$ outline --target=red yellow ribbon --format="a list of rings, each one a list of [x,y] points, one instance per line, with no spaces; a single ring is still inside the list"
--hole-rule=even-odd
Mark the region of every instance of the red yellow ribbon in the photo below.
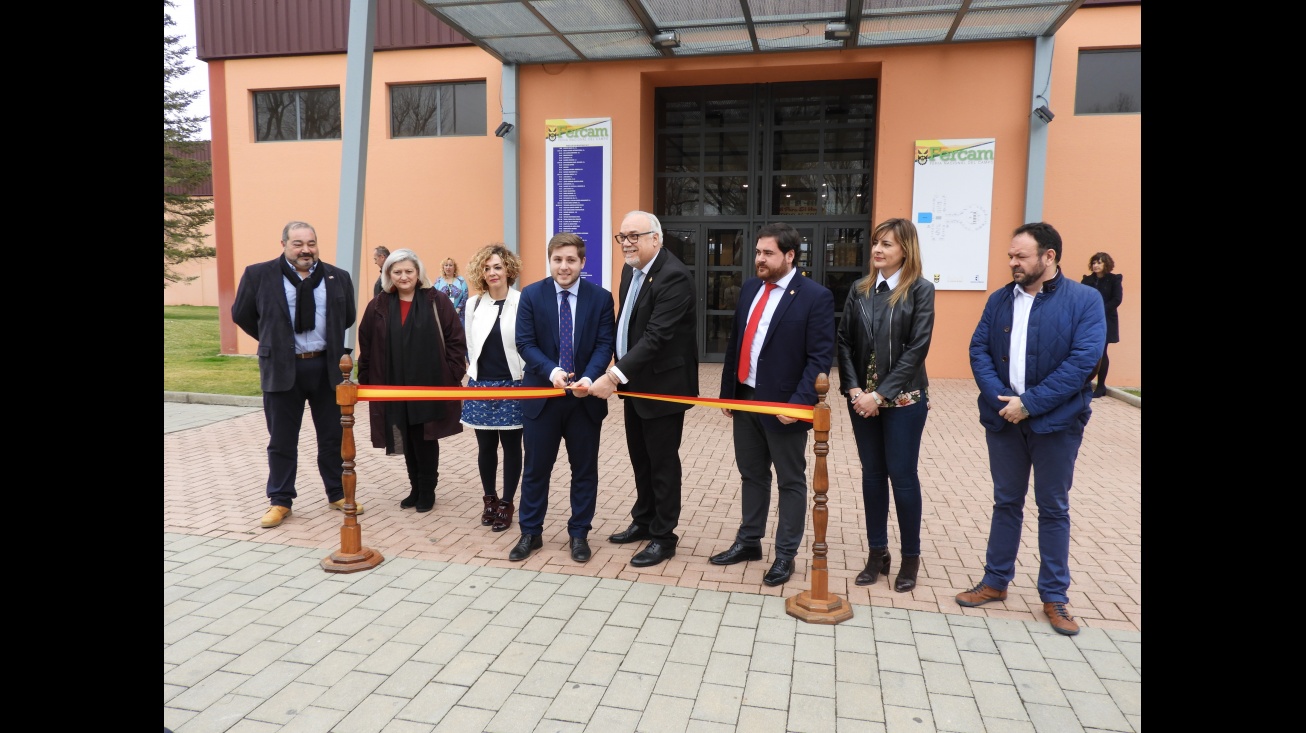
[[[566,390],[549,387],[423,387],[401,386],[358,386],[356,398],[360,401],[464,400],[505,399],[527,399],[557,397],[566,395]],[[812,423],[814,417],[814,408],[787,403],[705,398],[697,398],[628,392],[619,392],[622,396],[709,407],[716,407],[746,412],[775,415],[781,415]]]

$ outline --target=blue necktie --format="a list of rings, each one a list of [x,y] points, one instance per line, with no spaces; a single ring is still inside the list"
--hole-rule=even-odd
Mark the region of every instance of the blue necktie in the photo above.
[[[642,284],[643,274],[639,269],[633,269],[632,280],[623,310],[620,325],[620,331],[617,342],[617,359],[623,358],[628,350],[629,332],[629,323],[634,304],[637,299]]]
[[[568,376],[574,372],[573,339],[573,325],[572,314],[569,302],[569,291],[564,290],[561,297],[559,325],[560,329],[559,366]]]

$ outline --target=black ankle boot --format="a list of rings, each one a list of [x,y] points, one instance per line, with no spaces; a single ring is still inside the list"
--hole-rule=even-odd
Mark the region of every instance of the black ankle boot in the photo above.
[[[880,574],[888,575],[891,565],[891,555],[886,548],[876,549],[872,548],[865,569],[855,578],[855,584],[859,586],[873,585],[877,581]]]
[[[913,590],[916,586],[916,580],[919,568],[920,560],[919,556],[912,557],[904,556],[901,560],[900,568],[894,583],[894,588],[896,592],[903,593]]]
[[[400,507],[404,509],[412,508],[417,504],[420,492],[414,484],[408,496],[400,502]]]
[[[432,510],[435,504],[435,486],[425,489],[420,492],[415,505],[416,511],[420,513],[428,512]]]
[[[483,510],[480,522],[482,526],[489,526],[493,524],[496,516],[499,501],[496,495],[485,495],[483,498]]]

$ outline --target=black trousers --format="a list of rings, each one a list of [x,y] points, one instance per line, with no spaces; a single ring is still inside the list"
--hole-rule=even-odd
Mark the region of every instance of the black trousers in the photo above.
[[[736,539],[749,547],[758,547],[765,533],[770,503],[772,476],[771,469],[774,465],[778,492],[778,518],[775,536],[775,559],[794,560],[801,544],[805,528],[808,487],[805,473],[808,432],[783,432],[767,430],[762,421],[777,421],[776,416],[735,410],[733,414],[733,433],[736,461],[741,477],[741,523]],[[740,383],[736,392],[736,399],[751,400],[754,396],[754,389]]]
[[[321,356],[312,359],[295,359],[296,374],[294,386],[289,390],[278,392],[265,392],[263,396],[264,414],[270,438],[267,449],[269,470],[266,492],[271,505],[290,507],[297,495],[296,486],[299,440],[306,401],[316,430],[318,468],[329,502],[344,498],[342,479],[343,462],[341,455],[342,428],[340,411],[336,402],[335,387],[339,380],[339,370],[330,359]]]
[[[637,413],[630,399],[625,402],[625,429],[628,448],[635,480],[637,497],[631,511],[632,520],[636,524],[647,529],[653,538],[674,544],[679,540],[675,533],[682,507],[682,468],[679,454],[684,422],[685,412],[649,419],[641,418]]]
[[[439,444],[437,440],[427,440],[423,438],[424,425],[420,424],[408,425],[404,439],[403,452],[411,488],[421,491],[429,490],[433,492],[438,483]]]

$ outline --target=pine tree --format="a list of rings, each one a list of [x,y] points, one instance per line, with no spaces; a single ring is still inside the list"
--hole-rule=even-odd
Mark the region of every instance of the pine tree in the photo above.
[[[164,271],[164,288],[171,283],[194,280],[173,270],[172,266],[191,260],[215,257],[216,249],[206,244],[203,228],[215,218],[210,202],[182,193],[170,193],[168,189],[193,190],[210,178],[211,170],[209,161],[186,158],[202,147],[202,141],[193,140],[207,117],[187,115],[188,107],[203,93],[171,89],[171,85],[190,70],[185,59],[191,47],[180,46],[182,35],[169,35],[168,28],[175,25],[167,10],[175,5],[174,0],[164,0]]]

